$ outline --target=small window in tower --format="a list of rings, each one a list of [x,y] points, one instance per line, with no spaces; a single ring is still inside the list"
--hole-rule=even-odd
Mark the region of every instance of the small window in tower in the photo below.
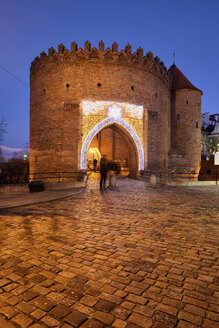
[[[196,122],[196,128],[198,128],[198,122]]]
[[[70,84],[68,82],[66,85],[66,88],[69,88],[70,86]]]
[[[101,83],[97,83],[97,87],[101,87]]]
[[[177,114],[177,120],[180,120],[180,114]]]
[[[158,94],[156,92],[155,95],[156,99],[158,96]]]
[[[188,104],[188,100],[187,99],[186,104]]]
[[[131,90],[134,91],[135,91],[135,86],[131,86]]]

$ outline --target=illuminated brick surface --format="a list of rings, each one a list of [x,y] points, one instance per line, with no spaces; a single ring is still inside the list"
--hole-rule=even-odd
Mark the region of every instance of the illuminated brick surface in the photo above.
[[[57,52],[51,47],[46,55],[43,51],[40,56],[35,58],[31,65],[30,84],[30,173],[43,172],[69,172],[78,171],[86,167],[87,150],[92,139],[99,130],[113,124],[126,132],[126,138],[129,138],[133,148],[130,157],[134,156],[131,171],[135,171],[135,176],[142,169],[150,170],[169,171],[175,170],[198,171],[200,165],[201,143],[200,123],[201,115],[201,91],[196,88],[188,89],[188,83],[186,88],[172,91],[171,87],[172,79],[163,62],[150,52],[144,55],[143,49],[138,48],[136,52],[132,53],[130,44],[118,52],[118,43],[113,44],[111,49],[104,49],[104,42],[99,42],[99,50],[92,48],[90,42],[86,40],[84,48],[77,48],[77,43],[72,43],[70,51],[60,44]],[[177,115],[181,117],[177,122]]]

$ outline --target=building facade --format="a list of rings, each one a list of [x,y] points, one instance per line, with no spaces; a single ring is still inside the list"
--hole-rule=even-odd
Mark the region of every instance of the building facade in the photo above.
[[[201,123],[202,121],[202,130],[201,143],[202,155],[209,156],[217,152],[219,152],[219,115],[218,113],[210,115],[209,112],[202,114]]]
[[[44,51],[32,62],[30,72],[30,178],[35,174],[42,174],[41,179],[46,181],[49,177],[49,172],[80,172],[87,169],[90,148],[97,148],[101,156],[104,152],[113,160],[119,160],[128,162],[131,177],[136,177],[141,170],[152,170],[165,172],[172,171],[181,171],[198,172],[200,168],[201,140],[201,99],[202,91],[193,86],[177,67],[173,64],[168,71],[163,62],[150,52],[143,54],[143,49],[139,48],[133,53],[130,45],[126,46],[124,50],[119,51],[117,42],[113,43],[112,49],[104,49],[104,43],[99,41],[99,49],[91,46],[90,42],[86,40],[84,49],[78,47],[74,41],[71,45],[71,50],[66,49],[62,44],[58,46],[58,53],[51,47],[46,55]]]

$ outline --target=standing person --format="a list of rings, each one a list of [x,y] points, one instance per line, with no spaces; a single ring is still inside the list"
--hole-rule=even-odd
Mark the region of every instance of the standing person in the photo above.
[[[97,160],[96,157],[93,161],[93,166],[94,172],[96,172],[97,164]]]
[[[101,157],[100,164],[100,172],[101,176],[100,183],[100,189],[106,189],[106,180],[108,168],[108,162],[106,156],[107,155],[103,155],[103,157]]]

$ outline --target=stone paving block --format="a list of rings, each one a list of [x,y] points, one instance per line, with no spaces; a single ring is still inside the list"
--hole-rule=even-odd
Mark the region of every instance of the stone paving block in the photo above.
[[[17,310],[13,308],[15,307],[9,306],[4,306],[0,308],[0,314],[2,314],[9,319],[10,319],[15,316],[18,312],[19,311],[15,311]]]
[[[159,322],[155,322],[152,327],[153,328],[170,328],[170,326]]]
[[[5,278],[1,278],[3,279],[0,279],[0,287],[2,287],[9,284],[10,282],[11,284],[11,280]]]
[[[81,303],[91,307],[93,306],[98,302],[98,298],[88,295],[86,295],[81,299],[80,300]]]
[[[178,312],[178,309],[171,306],[164,304],[160,303],[156,306],[155,310],[158,311],[160,311],[171,315],[176,316]]]
[[[49,327],[52,327],[57,328],[61,327],[62,323],[57,320],[54,318],[48,315],[45,316],[40,320]]]
[[[111,313],[113,314],[113,316],[122,320],[125,321],[132,312],[128,309],[124,307],[120,306],[116,306]]]
[[[202,326],[205,328],[219,328],[219,323],[208,319],[205,319]]]
[[[146,305],[142,306],[143,305],[136,305],[134,309],[133,308],[133,312],[136,312],[143,315],[147,317],[152,317],[154,313],[154,309],[153,309]]]
[[[139,327],[148,328],[152,327],[153,322],[152,321],[150,318],[145,317],[142,315],[135,313],[134,313],[127,319],[132,323],[137,324]]]
[[[126,300],[130,301],[134,303],[142,304],[143,305],[147,303],[147,299],[144,297],[133,294],[130,293],[126,298]]]
[[[207,311],[207,313],[206,317],[211,320],[218,322],[219,322],[219,313],[211,312],[212,311]]]
[[[19,303],[20,301],[21,303],[21,298],[14,296],[13,296],[7,300],[7,303],[11,305],[15,305]]]
[[[120,297],[113,295],[112,295],[105,293],[101,293],[99,296],[99,298],[110,302],[112,303],[119,304],[123,301],[122,300]]]
[[[46,312],[43,311],[39,309],[35,309],[32,313],[31,311],[31,316],[37,320],[39,320],[46,315]]]
[[[93,314],[93,318],[98,320],[104,323],[109,326],[114,320],[114,317],[110,314],[99,311],[97,311]]]
[[[20,295],[20,297],[26,301],[29,301],[33,299],[38,296],[39,296],[39,293],[36,292],[32,290],[29,290]]]
[[[112,303],[108,301],[103,300],[99,300],[101,301],[97,301],[99,302],[95,304],[97,305],[94,306],[96,310],[102,311],[105,312],[110,312],[114,308],[116,304]]]
[[[62,293],[51,292],[51,293],[47,295],[47,298],[57,303],[59,303],[69,307],[73,305],[75,302],[72,298],[68,297]]]
[[[75,303],[72,307],[73,309],[78,311],[88,316],[93,313],[95,312],[94,308],[86,306],[80,303]]]
[[[27,316],[23,314],[19,314],[16,316],[12,318],[13,322],[17,323],[21,328],[25,328],[29,326],[33,321],[32,319]]]
[[[163,312],[161,311],[156,311],[154,316],[155,320],[159,321],[167,325],[169,325],[175,327],[177,322],[177,317]]]
[[[31,299],[31,303],[42,310],[46,312],[50,310],[55,306],[56,306],[56,303],[52,301],[45,297],[45,296],[42,295],[32,300]]]
[[[64,320],[68,323],[74,326],[75,327],[77,327],[83,323],[87,318],[88,317],[83,314],[77,311],[72,311],[71,313],[66,316]]]
[[[103,328],[104,326],[102,323],[92,319],[88,319],[87,321],[82,324],[83,325],[79,327],[83,328]]]
[[[10,210],[10,215],[1,214],[1,225],[5,232],[1,239],[0,276],[0,319],[18,326],[13,319],[22,315],[34,320],[29,326],[48,327],[62,324],[62,328],[81,326],[85,327],[112,327],[139,328],[148,319],[152,321],[152,328],[176,328],[217,327],[218,321],[219,266],[216,259],[218,254],[218,226],[215,222],[215,213],[219,213],[219,205],[217,200],[219,192],[211,191],[209,195],[204,189],[160,187],[148,193],[141,181],[121,180],[122,188],[116,193],[100,194],[98,187],[89,188],[79,197],[43,204],[39,207],[36,205]],[[31,226],[32,234],[23,239],[23,219],[28,217],[28,222]],[[102,318],[110,318],[111,323],[105,323],[94,317],[95,313],[102,313]],[[72,312],[83,316],[82,322],[78,324]],[[7,223],[13,221],[14,229]]]
[[[200,316],[196,315],[193,314],[184,310],[183,310],[179,312],[179,317],[178,315],[179,319],[181,319],[197,325],[200,325],[202,321],[202,318]]]
[[[71,312],[71,310],[67,307],[61,304],[59,304],[51,310],[50,313],[54,315],[59,318],[61,318],[65,316]]]
[[[9,322],[4,319],[0,317],[0,327],[5,328],[16,328],[15,325],[10,322]]]
[[[77,290],[70,289],[68,290],[67,290],[64,292],[64,296],[65,295],[75,301],[79,301],[84,295],[78,291]]]

